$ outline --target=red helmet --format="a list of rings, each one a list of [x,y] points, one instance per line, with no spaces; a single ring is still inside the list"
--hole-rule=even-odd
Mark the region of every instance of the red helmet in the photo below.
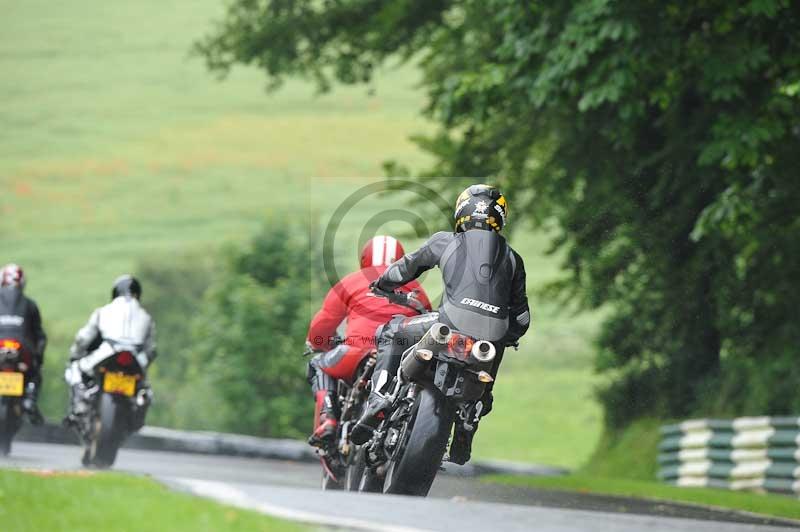
[[[17,287],[24,290],[25,284],[25,278],[23,270],[16,264],[11,263],[4,266],[0,272],[0,286],[8,286]]]
[[[364,268],[372,266],[389,265],[404,255],[404,250],[399,241],[392,237],[383,235],[374,237],[367,242],[362,249],[360,257],[360,267]]]

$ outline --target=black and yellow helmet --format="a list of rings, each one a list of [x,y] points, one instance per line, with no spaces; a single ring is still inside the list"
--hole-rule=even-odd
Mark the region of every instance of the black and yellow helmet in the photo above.
[[[454,215],[456,232],[461,232],[471,229],[485,229],[500,232],[507,222],[508,208],[506,199],[498,188],[483,184],[476,184],[469,187],[460,194],[456,202]]]

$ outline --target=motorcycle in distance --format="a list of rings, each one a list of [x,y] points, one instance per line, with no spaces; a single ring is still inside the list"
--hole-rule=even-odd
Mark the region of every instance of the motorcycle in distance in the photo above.
[[[32,358],[30,352],[15,338],[0,338],[0,454],[6,455],[10,453],[13,437],[22,425],[23,405],[22,405],[25,388],[29,384],[28,371],[32,366]]]
[[[481,414],[482,403],[478,402],[487,384],[494,381],[490,373],[497,348],[490,342],[476,339],[452,329],[443,323],[434,323],[418,342],[405,351],[394,385],[387,394],[388,408],[370,440],[362,446],[355,462],[350,467],[354,474],[360,474],[359,491],[426,496],[441,465],[454,425],[460,424],[462,429],[470,432],[474,431]],[[387,292],[375,291],[376,295],[391,296]],[[378,382],[381,388],[386,382]]]
[[[85,448],[82,460],[84,466],[107,468],[113,465],[120,447],[128,436],[141,428],[153,394],[145,382],[145,364],[139,362],[146,360],[145,354],[140,351],[140,346],[128,345],[104,341],[96,351],[77,361],[83,374],[75,392],[82,394],[82,404],[89,407],[81,412],[73,412],[76,418],[73,425]]]
[[[349,439],[352,428],[358,420],[368,395],[368,388],[376,361],[376,350],[371,350],[363,359],[356,370],[352,385],[344,379],[337,379],[337,389],[336,398],[339,417],[335,439],[335,445],[327,449],[316,449],[322,466],[322,490],[339,490],[358,491],[364,461],[357,458],[359,450]],[[416,298],[413,291],[409,294],[403,293],[392,293],[388,297],[393,303],[411,308],[419,313],[425,313],[425,308]],[[309,346],[303,355],[309,356],[314,352]]]

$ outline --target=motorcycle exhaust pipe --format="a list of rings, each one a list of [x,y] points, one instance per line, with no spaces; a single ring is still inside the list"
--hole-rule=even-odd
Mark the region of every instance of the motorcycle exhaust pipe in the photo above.
[[[471,353],[474,358],[480,362],[484,363],[492,361],[496,355],[496,349],[492,343],[484,340],[479,341],[474,343],[471,350]]]
[[[431,339],[438,344],[444,345],[448,343],[451,336],[451,332],[450,328],[446,325],[442,323],[435,323],[429,331]]]
[[[417,346],[429,349],[435,352],[439,352],[443,346],[447,345],[451,338],[452,334],[450,327],[441,323],[435,323],[425,333],[419,341]]]
[[[404,357],[401,363],[402,374],[408,379],[413,382],[419,381],[423,376],[429,367],[434,355],[431,350],[420,348],[416,348]]]

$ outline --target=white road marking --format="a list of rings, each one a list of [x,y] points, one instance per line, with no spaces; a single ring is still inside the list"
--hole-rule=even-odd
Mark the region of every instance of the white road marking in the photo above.
[[[250,496],[241,490],[222,482],[181,478],[168,478],[169,481],[186,487],[193,493],[200,496],[211,498],[217,501],[243,508],[250,509],[281,518],[313,524],[327,525],[352,529],[358,529],[379,532],[431,532],[423,529],[382,524],[356,519],[330,516],[297,510],[260,501]]]

